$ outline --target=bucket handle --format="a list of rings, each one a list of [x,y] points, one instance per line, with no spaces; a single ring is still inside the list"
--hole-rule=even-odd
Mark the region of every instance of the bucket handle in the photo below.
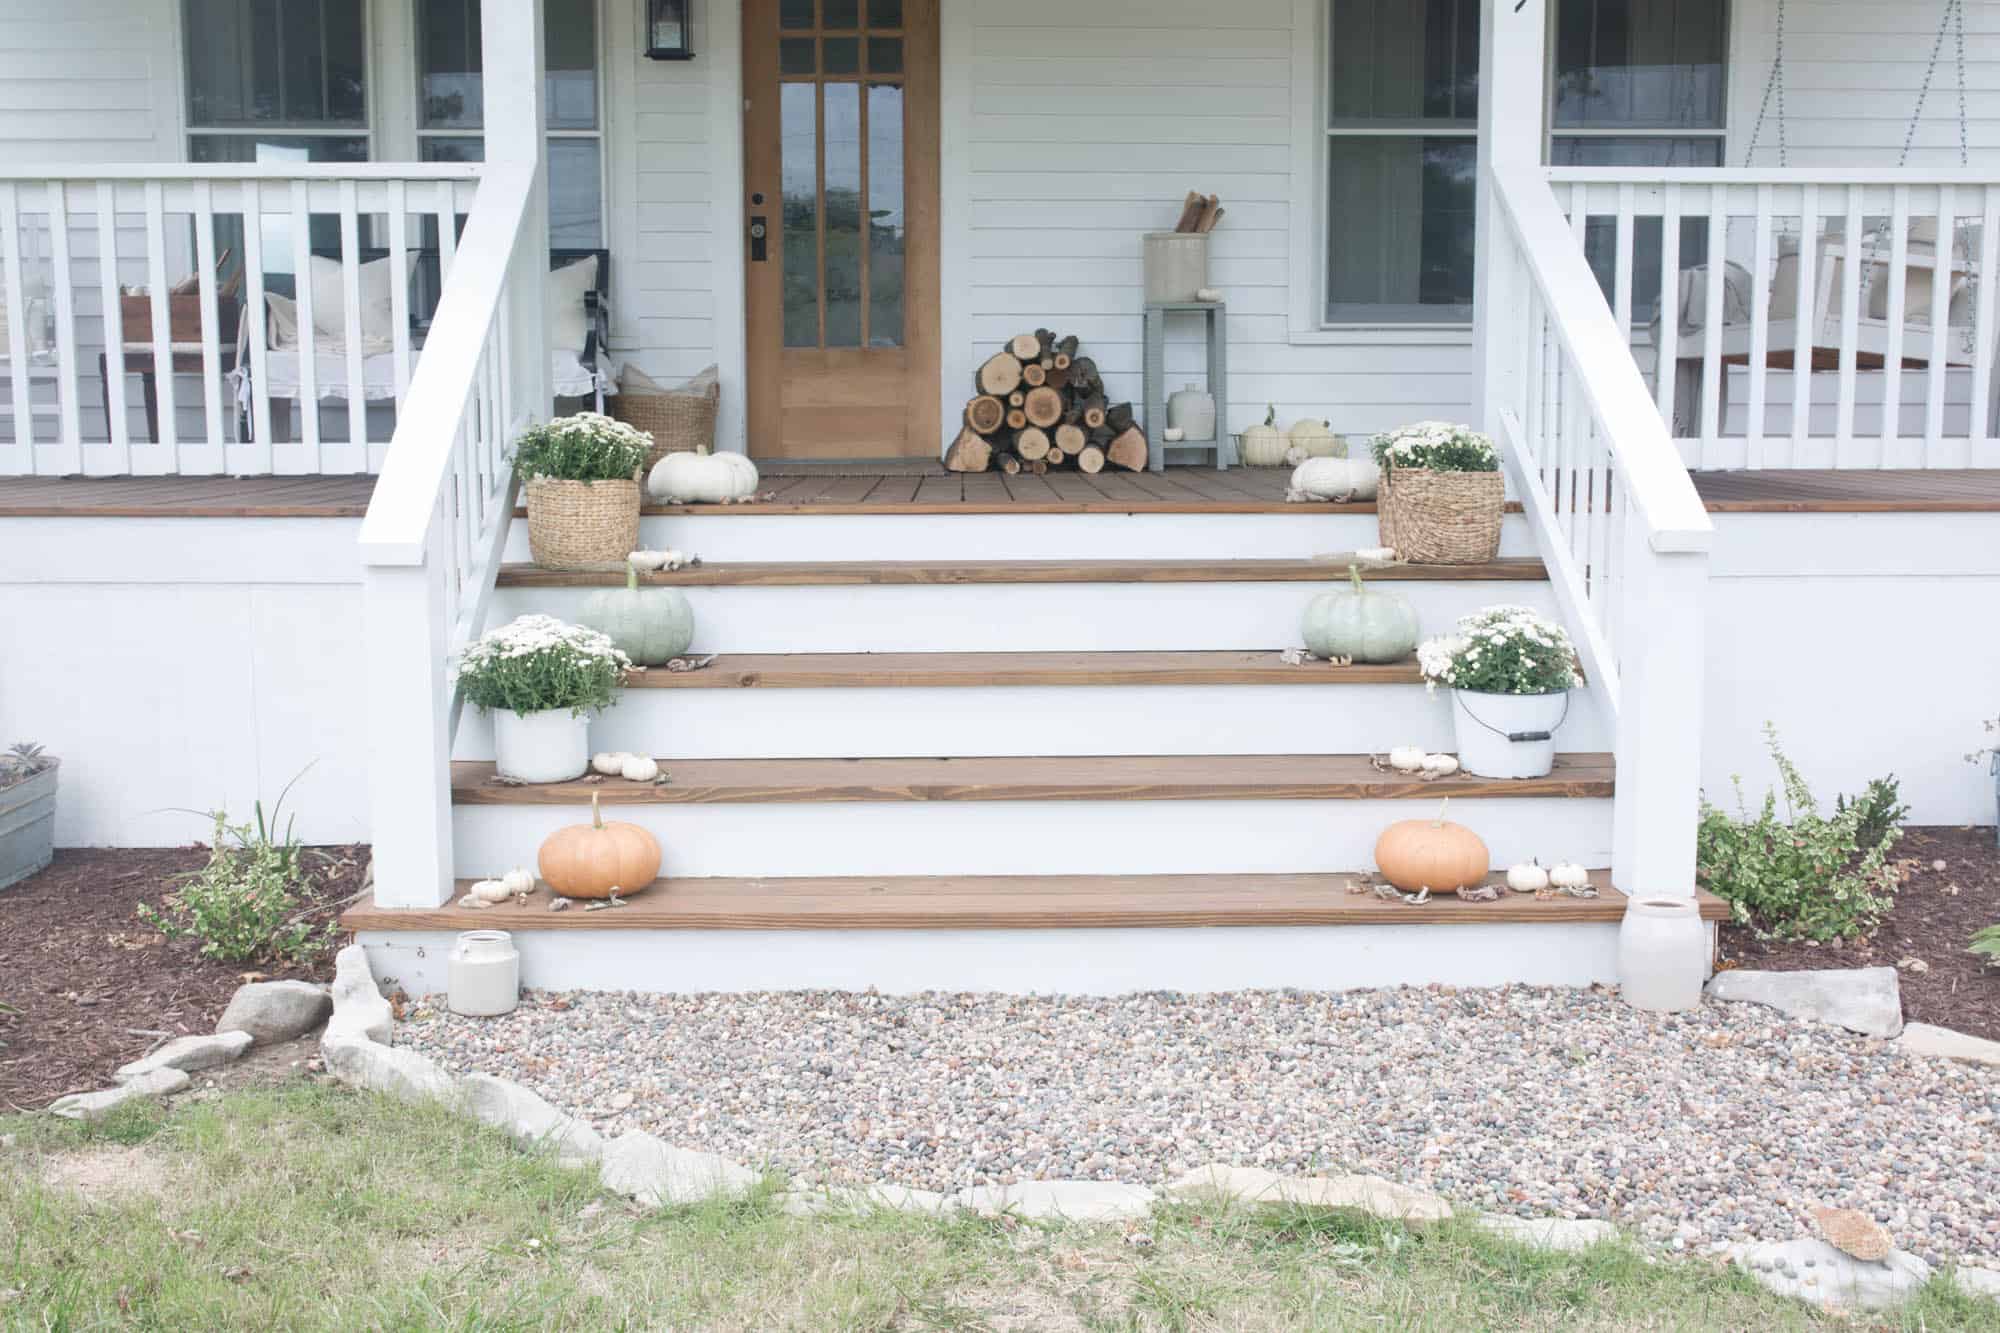
[[[1548,730],[1513,732],[1504,732],[1479,717],[1469,704],[1464,701],[1464,691],[1458,691],[1458,704],[1478,725],[1511,743],[1523,743],[1540,742],[1552,740],[1554,731],[1560,727],[1566,719],[1570,704],[1571,691],[1564,691],[1563,712]]]

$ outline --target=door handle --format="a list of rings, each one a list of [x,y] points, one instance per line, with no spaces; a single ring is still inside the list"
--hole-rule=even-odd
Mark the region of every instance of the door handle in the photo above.
[[[754,215],[749,220],[750,261],[755,262],[764,262],[767,258],[767,235],[768,231],[767,220],[764,215]]]

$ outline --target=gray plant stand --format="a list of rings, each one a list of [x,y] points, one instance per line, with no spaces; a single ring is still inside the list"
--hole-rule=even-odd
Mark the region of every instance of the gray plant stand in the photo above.
[[[1177,441],[1170,447],[1186,449],[1212,449],[1219,470],[1239,461],[1233,440],[1227,428],[1228,412],[1226,335],[1226,303],[1189,302],[1146,303],[1144,316],[1143,405],[1149,448],[1149,469],[1155,472],[1164,471],[1167,443],[1162,436],[1167,423],[1167,394],[1164,357],[1167,316],[1181,311],[1204,315],[1207,356],[1206,388],[1216,402],[1216,429],[1214,439]]]

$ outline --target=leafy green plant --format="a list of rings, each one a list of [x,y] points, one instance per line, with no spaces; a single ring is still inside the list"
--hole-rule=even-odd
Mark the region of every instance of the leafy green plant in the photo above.
[[[2000,966],[2000,923],[1978,930],[1973,936],[1970,943],[1970,951],[1979,955],[1992,965]]]
[[[17,742],[0,756],[0,790],[19,784],[54,766],[58,760],[45,754],[42,746],[29,742]]]
[[[324,952],[336,934],[332,921],[315,925],[305,897],[307,851],[296,836],[294,815],[278,833],[278,819],[295,777],[280,795],[268,818],[261,800],[254,804],[254,822],[231,825],[224,810],[210,812],[214,827],[209,861],[202,869],[184,876],[161,908],[141,903],[137,915],[170,938],[196,940],[203,957],[230,962],[300,962]]]
[[[542,615],[527,615],[487,633],[463,652],[456,677],[467,701],[484,710],[503,710],[522,714],[564,707],[576,715],[609,707],[622,687],[624,673],[633,663],[604,633]]]
[[[1900,786],[1896,775],[1892,774],[1871,781],[1863,793],[1855,797],[1836,796],[1836,814],[1845,814],[1849,809],[1860,808],[1861,817],[1856,829],[1856,840],[1863,848],[1880,843],[1890,830],[1901,825],[1909,812],[1909,807],[1900,801]]]
[[[513,459],[516,470],[524,479],[536,477],[578,481],[631,480],[643,465],[652,444],[651,435],[597,413],[579,413],[538,424],[523,433],[515,442]]]
[[[1422,421],[1374,436],[1372,443],[1373,454],[1379,466],[1386,472],[1398,467],[1439,471],[1490,472],[1499,470],[1499,455],[1490,437],[1472,430],[1469,426],[1439,421]]]
[[[1781,749],[1774,726],[1765,725],[1767,744],[1780,776],[1784,811],[1779,815],[1780,791],[1767,791],[1760,810],[1752,814],[1743,796],[1741,778],[1734,779],[1739,813],[1734,816],[1703,799],[1697,835],[1697,880],[1706,888],[1730,903],[1733,917],[1741,923],[1778,936],[1824,941],[1852,937],[1873,928],[1893,906],[1897,875],[1886,859],[1902,832],[1893,822],[1871,843],[1858,836],[1872,808],[1866,796],[1823,816],[1807,782]]]
[[[1573,644],[1563,627],[1524,606],[1494,605],[1459,618],[1455,634],[1429,639],[1418,647],[1419,666],[1431,689],[1440,685],[1477,692],[1529,695],[1558,693],[1580,685]]]

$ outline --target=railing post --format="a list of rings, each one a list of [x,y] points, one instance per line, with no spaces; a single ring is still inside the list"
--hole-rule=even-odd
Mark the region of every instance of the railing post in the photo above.
[[[1663,552],[1652,549],[1643,522],[1627,522],[1625,566],[1619,591],[1621,625],[1619,633],[1620,694],[1616,730],[1616,789],[1613,834],[1613,883],[1629,896],[1691,896],[1695,892],[1696,842],[1700,789],[1708,554],[1704,549]]]
[[[543,0],[502,0],[481,6],[484,99],[484,148],[486,162],[523,165],[533,169],[533,181],[510,272],[507,346],[512,364],[503,368],[516,411],[524,411],[530,420],[546,419],[552,408],[551,368],[544,311],[549,245],[545,129],[545,66]]]
[[[1472,408],[1478,428],[1497,436],[1500,408],[1519,399],[1521,363],[1517,338],[1506,333],[1520,325],[1526,293],[1494,182],[1496,171],[1520,169],[1532,171],[1541,169],[1545,95],[1544,85],[1546,0],[1483,0],[1476,182],[1474,378]]]
[[[369,802],[375,902],[383,907],[434,908],[448,900],[452,891],[448,718],[451,697],[447,676],[444,524],[433,523],[420,564],[363,564]]]

